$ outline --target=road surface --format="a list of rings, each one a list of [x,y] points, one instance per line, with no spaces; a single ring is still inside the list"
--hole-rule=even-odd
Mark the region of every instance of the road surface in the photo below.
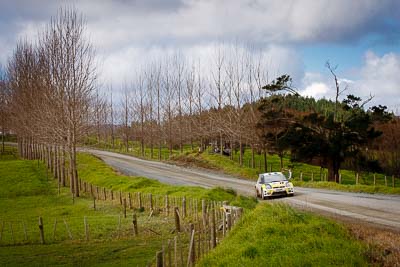
[[[296,192],[294,197],[288,198],[280,198],[272,201],[283,201],[295,206],[302,208],[328,213],[335,216],[345,217],[371,223],[395,230],[400,232],[400,196],[396,195],[367,194],[361,193],[353,193],[319,189],[303,188],[295,188]],[[159,162],[143,160],[129,156],[111,152],[88,149],[84,149],[85,151],[93,154],[99,157],[115,169],[124,174],[142,176],[161,181],[159,182],[180,185],[200,186],[206,188],[210,188],[218,186],[225,188],[231,188],[236,190],[240,194],[248,196],[255,196],[254,186],[254,182],[237,178],[227,175],[206,170],[194,169],[190,169]]]

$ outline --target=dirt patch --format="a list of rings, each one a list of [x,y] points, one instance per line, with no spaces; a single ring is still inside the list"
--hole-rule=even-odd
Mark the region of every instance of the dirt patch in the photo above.
[[[170,157],[170,158],[168,162],[178,166],[187,167],[193,168],[193,167],[202,169],[206,169],[210,170],[219,171],[219,169],[215,166],[214,166],[200,157],[196,155],[195,156],[189,155],[178,155]]]
[[[351,223],[347,222],[345,225],[353,236],[367,244],[368,248],[368,256],[371,263],[375,265],[389,267],[400,266],[400,236],[399,232],[394,231],[386,230],[368,225],[357,223]]]

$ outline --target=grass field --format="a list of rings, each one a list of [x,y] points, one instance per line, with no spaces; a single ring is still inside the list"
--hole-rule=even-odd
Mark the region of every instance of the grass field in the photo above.
[[[344,227],[330,220],[308,213],[297,211],[285,205],[273,205],[265,203],[258,205],[256,209],[247,214],[229,235],[222,242],[218,247],[199,262],[198,266],[367,266],[367,247],[352,237]]]
[[[59,265],[76,266],[105,266],[116,265],[121,266],[136,265],[143,266],[153,259],[157,250],[162,246],[163,240],[156,235],[145,232],[133,239],[131,216],[125,219],[122,215],[121,207],[105,201],[98,201],[94,211],[92,199],[85,197],[75,198],[73,202],[68,189],[64,188],[58,193],[56,181],[49,176],[43,164],[33,161],[16,159],[15,153],[9,153],[9,157],[3,157],[0,161],[0,179],[1,183],[0,192],[0,266],[54,266]],[[164,239],[170,236],[170,226],[161,227],[166,224],[165,218],[157,217],[148,220],[148,214],[137,213],[140,227],[153,228],[164,235]],[[40,244],[38,221],[39,215],[43,218],[45,245]],[[86,241],[84,222],[85,216],[88,225],[90,240]]]

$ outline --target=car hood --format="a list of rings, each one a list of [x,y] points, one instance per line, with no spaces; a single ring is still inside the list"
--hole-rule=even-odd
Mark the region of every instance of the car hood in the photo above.
[[[281,181],[277,182],[272,182],[267,184],[271,185],[272,188],[277,188],[284,187],[286,185],[287,181]]]

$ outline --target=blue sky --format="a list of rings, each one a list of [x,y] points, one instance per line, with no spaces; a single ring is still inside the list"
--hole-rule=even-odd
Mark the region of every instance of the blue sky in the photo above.
[[[116,87],[130,78],[132,71],[139,68],[150,58],[160,57],[168,51],[177,50],[194,59],[198,58],[203,60],[212,53],[214,47],[221,42],[225,45],[239,43],[246,47],[255,47],[258,53],[262,53],[272,76],[287,73],[294,77],[295,86],[305,95],[329,98],[333,96],[333,80],[324,63],[328,60],[337,67],[337,73],[343,87],[348,86],[346,93],[353,93],[363,97],[374,95],[373,104],[385,104],[393,110],[400,109],[400,0],[394,0],[259,0],[168,0],[117,0],[111,1],[79,0],[40,0],[36,1],[22,0],[0,0],[0,63],[5,65],[18,39],[25,38],[35,40],[37,34],[61,6],[73,6],[86,17],[88,34],[97,51],[98,58],[101,63],[101,78],[107,83],[112,82]]]

